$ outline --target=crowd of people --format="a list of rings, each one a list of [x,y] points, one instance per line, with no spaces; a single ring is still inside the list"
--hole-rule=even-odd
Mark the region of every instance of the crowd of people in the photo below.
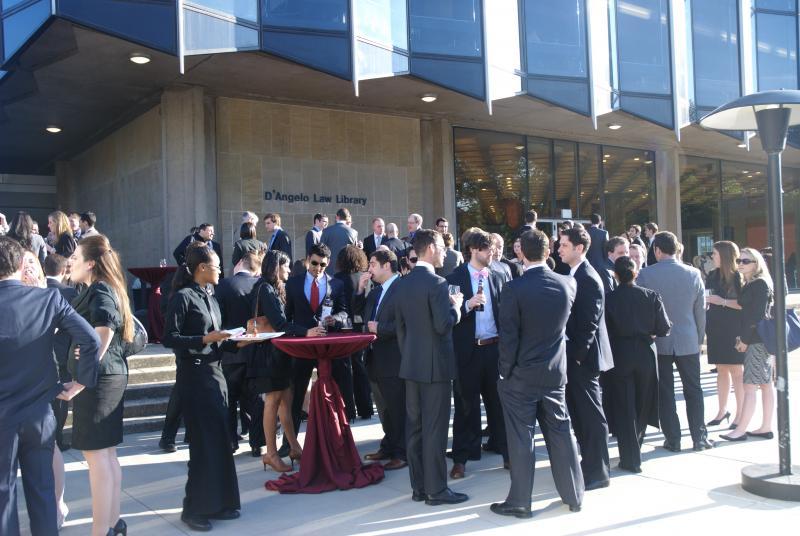
[[[408,467],[413,500],[432,505],[462,503],[468,496],[450,489],[447,481],[465,478],[468,464],[488,452],[499,454],[511,477],[507,499],[491,505],[493,513],[530,518],[534,467],[533,430],[538,421],[547,447],[557,491],[571,511],[580,511],[585,492],[610,486],[609,435],[617,436],[620,470],[642,472],[641,448],[648,425],[661,428],[666,451],[681,452],[681,428],[676,409],[673,369],[680,375],[693,451],[714,448],[708,427],[727,425],[719,440],[772,439],[774,357],[769,355],[755,326],[770,313],[773,284],[761,252],[723,240],[713,245],[714,270],[706,275],[682,261],[683,248],[676,236],[652,223],[633,225],[621,236],[609,236],[597,214],[588,226],[565,220],[552,237],[538,229],[535,210],[525,213],[525,224],[513,233],[507,259],[504,237],[473,226],[459,236],[460,252],[445,217],[426,229],[420,214],[409,214],[406,235],[400,238],[397,225],[374,218],[369,235],[360,239],[348,209],[340,208],[332,225],[325,214],[316,214],[304,241],[304,257],[294,257],[294,245],[276,212],[263,216],[264,241],[258,240],[258,215],[245,211],[232,251],[233,274],[223,277],[223,253],[212,223],[200,223],[173,251],[178,267],[166,290],[164,346],[174,350],[178,369],[159,447],[173,453],[181,417],[185,425],[190,459],[181,519],[191,530],[211,531],[213,519],[238,519],[241,507],[234,455],[245,433],[254,456],[275,472],[290,472],[303,453],[298,437],[314,361],[289,357],[270,343],[231,342],[231,327],[313,338],[350,330],[376,334],[376,340],[364,351],[333,363],[332,374],[344,398],[348,419],[371,418],[376,410],[384,433],[378,449],[364,457],[392,471]],[[19,212],[0,235],[0,300],[9,307],[0,324],[1,473],[10,484],[0,488],[0,534],[18,534],[15,474],[21,468],[33,534],[55,534],[69,510],[64,500],[63,429],[70,400],[74,411],[71,446],[81,450],[89,466],[94,536],[127,533],[120,512],[121,473],[115,447],[122,442],[124,395],[135,327],[121,260],[107,238],[95,230],[95,214],[70,215],[57,211],[48,216],[49,237],[39,236],[29,215]],[[699,353],[705,340],[709,362],[717,367],[718,409],[706,424]],[[759,428],[750,429],[759,389],[764,410]],[[454,409],[452,449],[447,452],[451,399]],[[737,401],[732,420],[728,402],[731,388]]]

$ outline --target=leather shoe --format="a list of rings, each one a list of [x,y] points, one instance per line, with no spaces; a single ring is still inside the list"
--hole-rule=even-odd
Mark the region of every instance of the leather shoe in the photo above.
[[[728,435],[724,434],[720,434],[720,438],[725,440],[734,442],[745,441],[748,439],[748,436],[746,435],[735,437]]]
[[[199,516],[193,516],[182,514],[181,517],[181,521],[185,524],[192,530],[202,532],[207,532],[212,530],[212,525],[207,518]]]
[[[455,479],[460,479],[464,478],[465,474],[465,465],[461,463],[455,463],[452,468],[450,472],[450,478]]]
[[[581,511],[581,505],[569,505],[569,509],[571,513],[572,512],[576,513]]]
[[[714,448],[714,443],[707,439],[703,439],[693,444],[693,451],[700,451],[708,449]]]
[[[388,463],[383,466],[385,470],[389,471],[392,470],[396,470],[404,468],[408,466],[406,460],[395,458],[389,461]]]
[[[381,450],[365,455],[364,458],[365,460],[374,461],[378,461],[389,460],[392,458],[388,454]]]
[[[173,453],[177,451],[177,450],[176,446],[174,442],[169,442],[162,439],[162,440],[159,441],[159,448],[168,453]]]
[[[772,431],[760,433],[752,432],[749,431],[745,433],[747,436],[760,438],[770,440],[774,438],[774,435]]]
[[[426,496],[425,494],[421,492],[413,491],[412,494],[412,501],[417,502],[421,502],[426,500]]]
[[[679,443],[672,443],[668,441],[665,441],[662,446],[662,448],[671,452],[675,452],[676,453],[681,451],[681,447]]]
[[[618,469],[629,472],[633,473],[637,473],[637,474],[642,472],[642,470],[640,466],[627,466],[626,464],[620,463],[617,466]]]
[[[585,491],[590,491],[603,488],[609,487],[611,481],[607,480],[598,480],[596,481],[589,482],[585,484]]]
[[[487,442],[482,444],[482,450],[486,452],[492,452],[500,454],[501,453],[493,443],[492,443]]]
[[[464,502],[469,499],[468,494],[453,492],[450,488],[446,488],[443,491],[434,495],[428,495],[425,501],[426,504],[432,506],[444,504],[456,504]]]
[[[279,457],[283,458],[288,456],[291,449],[288,443],[285,443],[281,445],[282,446],[278,449],[277,453]]]
[[[209,519],[222,520],[229,520],[238,519],[241,515],[239,510],[230,508],[231,509],[225,509],[213,515],[209,516]]]
[[[499,515],[516,517],[522,519],[532,518],[532,514],[530,508],[513,506],[509,505],[505,502],[501,503],[495,503],[491,504],[490,509],[493,512]]]
[[[255,458],[258,458],[262,456],[262,449],[263,448],[260,447],[256,448],[252,448],[251,451],[251,456]]]

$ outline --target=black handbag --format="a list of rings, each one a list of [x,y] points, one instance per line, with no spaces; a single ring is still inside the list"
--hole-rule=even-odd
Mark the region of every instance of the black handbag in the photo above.
[[[123,357],[127,359],[129,357],[138,354],[144,350],[148,342],[148,335],[142,323],[133,315],[131,315],[134,325],[134,333],[132,341],[124,343],[123,352]]]

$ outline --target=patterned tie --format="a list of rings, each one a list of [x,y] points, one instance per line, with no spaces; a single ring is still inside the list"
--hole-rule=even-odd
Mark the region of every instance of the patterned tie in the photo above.
[[[382,296],[383,289],[382,285],[377,287],[377,290],[375,291],[376,299],[374,307],[371,314],[370,321],[375,321],[377,314],[381,296]]]
[[[316,313],[319,306],[319,288],[316,279],[313,278],[310,293],[310,304],[312,312]]]

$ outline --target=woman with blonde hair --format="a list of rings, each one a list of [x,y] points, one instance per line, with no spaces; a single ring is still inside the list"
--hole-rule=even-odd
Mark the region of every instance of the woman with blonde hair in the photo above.
[[[88,464],[92,504],[92,536],[105,536],[109,534],[126,534],[127,524],[120,518],[121,470],[115,447],[123,441],[123,398],[128,379],[128,367],[124,353],[125,343],[133,341],[134,327],[124,275],[119,257],[104,235],[94,235],[81,240],[70,259],[71,281],[87,286],[71,303],[76,311],[93,326],[101,341],[101,363],[96,387],[85,389],[73,399],[73,421],[72,446],[81,450]],[[79,351],[78,347],[70,352],[70,368],[74,377]]]
[[[70,258],[75,250],[77,246],[68,217],[63,211],[54,211],[48,215],[48,227],[54,238],[53,251],[54,252],[66,258]]]
[[[744,398],[737,427],[730,433],[719,437],[729,441],[745,441],[749,436],[770,439],[774,438],[771,429],[775,403],[775,395],[773,386],[774,366],[773,356],[769,355],[758,333],[757,324],[768,316],[773,295],[773,282],[763,257],[758,251],[750,248],[743,248],[736,262],[745,282],[738,300],[742,310],[742,321],[736,343],[736,350],[744,354],[744,370],[743,374]],[[761,426],[753,432],[746,430],[755,411],[756,401],[756,392],[760,387],[762,395],[762,409],[763,413]]]
[[[737,301],[742,292],[743,278],[737,267],[736,261],[740,254],[738,246],[731,241],[718,241],[713,246],[712,258],[715,268],[706,276],[706,288],[711,293],[707,298],[706,326],[708,363],[717,366],[717,381],[718,411],[714,419],[707,423],[708,426],[715,426],[730,420],[731,413],[727,409],[728,398],[732,385],[736,402],[736,410],[732,428],[740,422],[744,392],[744,387],[742,382],[744,355],[735,349],[737,335],[739,335],[742,316],[741,308]]]

